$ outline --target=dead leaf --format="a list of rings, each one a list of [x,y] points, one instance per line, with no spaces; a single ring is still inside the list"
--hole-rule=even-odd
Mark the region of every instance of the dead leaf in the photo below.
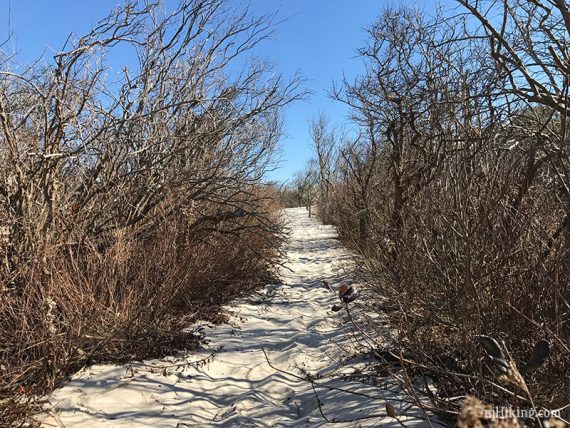
[[[386,403],[385,407],[387,415],[390,417],[395,418],[397,418],[397,414],[395,409],[391,404],[387,403]]]

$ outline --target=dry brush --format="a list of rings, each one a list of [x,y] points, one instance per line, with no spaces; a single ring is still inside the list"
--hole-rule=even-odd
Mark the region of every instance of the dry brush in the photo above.
[[[570,268],[570,199],[568,127],[568,68],[570,28],[569,10],[563,1],[483,2],[459,1],[464,8],[430,18],[413,9],[387,9],[368,30],[368,44],[359,51],[366,71],[354,81],[345,81],[333,89],[333,96],[351,107],[353,122],[359,130],[358,136],[336,142],[332,150],[315,137],[316,152],[321,161],[322,195],[319,202],[322,219],[336,225],[342,237],[364,256],[362,276],[378,299],[370,310],[385,310],[399,333],[396,345],[407,357],[409,371],[430,377],[436,381],[436,396],[422,387],[417,393],[437,407],[458,411],[458,397],[476,394],[487,403],[555,409],[568,405],[570,369]],[[518,364],[525,362],[538,340],[547,340],[553,351],[541,368],[523,373],[534,403],[515,384],[509,392],[498,380],[477,339],[482,335],[502,339]],[[327,159],[327,153],[336,153],[332,161]]]
[[[272,72],[265,62],[252,56],[250,50],[272,33],[272,17],[255,17],[246,10],[232,10],[221,0],[183,0],[176,11],[167,11],[150,2],[127,2],[98,23],[91,32],[79,38],[71,37],[53,59],[22,68],[6,55],[0,56],[0,255],[0,420],[7,424],[26,416],[28,400],[46,393],[79,367],[98,361],[123,361],[195,346],[198,336],[182,331],[196,317],[216,317],[216,307],[268,280],[283,240],[277,209],[269,188],[261,184],[274,159],[274,147],[280,135],[280,108],[302,96],[297,76],[290,81]],[[113,71],[105,59],[113,55],[132,59],[130,68]]]

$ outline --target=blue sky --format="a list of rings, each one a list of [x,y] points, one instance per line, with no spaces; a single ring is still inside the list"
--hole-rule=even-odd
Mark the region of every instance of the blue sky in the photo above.
[[[331,89],[333,81],[339,81],[344,73],[349,79],[356,76],[362,69],[361,59],[356,58],[356,50],[366,42],[364,29],[371,24],[386,6],[401,4],[414,4],[429,11],[433,9],[434,2],[430,0],[421,1],[357,0],[251,0],[249,4],[254,13],[278,11],[278,19],[288,18],[278,26],[275,36],[257,48],[256,54],[274,60],[278,72],[291,77],[297,70],[306,78],[305,88],[313,92],[308,100],[290,106],[285,110],[284,121],[285,135],[281,141],[282,153],[281,167],[269,175],[271,180],[285,181],[297,170],[301,169],[312,153],[308,131],[308,120],[322,110],[338,125],[344,122],[348,113],[346,106],[329,98],[327,92]],[[0,0],[0,40],[5,40],[10,28],[14,37],[8,50],[16,49],[20,62],[28,63],[45,53],[46,58],[51,58],[50,49],[59,50],[70,32],[80,35],[86,32],[114,6],[118,4],[120,0]],[[246,0],[229,0],[237,5],[246,4]],[[167,6],[175,4],[175,0],[167,0]]]

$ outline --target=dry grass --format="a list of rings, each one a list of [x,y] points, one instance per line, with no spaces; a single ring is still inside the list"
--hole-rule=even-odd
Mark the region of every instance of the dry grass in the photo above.
[[[52,251],[44,256],[46,265],[37,264],[20,272],[23,286],[17,294],[3,287],[0,303],[0,418],[4,424],[21,422],[34,404],[34,399],[47,393],[81,367],[98,362],[121,362],[164,355],[175,350],[193,349],[201,339],[199,333],[182,331],[198,318],[223,319],[220,306],[231,299],[249,292],[269,279],[281,239],[278,223],[272,223],[272,229],[258,227],[258,218],[240,220],[240,234],[230,233],[237,225],[220,223],[214,232],[205,228],[189,231],[187,226],[195,219],[182,216],[176,223],[166,222],[152,236],[141,237],[130,231],[118,232],[97,247],[89,246]],[[263,222],[277,221],[276,207],[266,202],[258,208],[267,214]]]

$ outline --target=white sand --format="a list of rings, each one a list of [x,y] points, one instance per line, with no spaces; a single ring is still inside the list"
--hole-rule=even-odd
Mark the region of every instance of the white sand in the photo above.
[[[289,260],[287,265],[292,271],[282,270],[283,285],[270,285],[252,297],[235,302],[229,309],[235,314],[233,324],[206,328],[210,343],[199,351],[185,357],[146,361],[149,366],[198,361],[220,345],[224,348],[210,363],[199,368],[189,367],[178,370],[174,367],[164,370],[140,366],[121,366],[99,365],[82,371],[50,397],[52,415],[45,419],[44,426],[87,427],[156,427],[219,426],[232,427],[281,426],[285,427],[326,426],[330,424],[321,416],[311,383],[303,379],[303,370],[318,378],[316,389],[324,415],[330,420],[348,421],[334,426],[402,426],[395,420],[385,415],[385,400],[391,403],[401,415],[400,420],[407,426],[423,426],[422,412],[398,400],[402,397],[394,383],[387,380],[375,386],[360,381],[343,378],[342,373],[349,374],[366,364],[362,359],[346,359],[346,352],[354,350],[350,338],[350,325],[344,312],[333,313],[329,308],[338,301],[335,295],[321,286],[321,279],[328,279],[334,289],[344,278],[343,266],[352,262],[351,257],[338,242],[334,229],[308,217],[304,208],[285,210],[291,231],[287,251]],[[379,415],[373,418],[349,421],[369,415]],[[335,390],[330,387],[354,391],[358,394]],[[263,348],[274,368],[268,365]]]

